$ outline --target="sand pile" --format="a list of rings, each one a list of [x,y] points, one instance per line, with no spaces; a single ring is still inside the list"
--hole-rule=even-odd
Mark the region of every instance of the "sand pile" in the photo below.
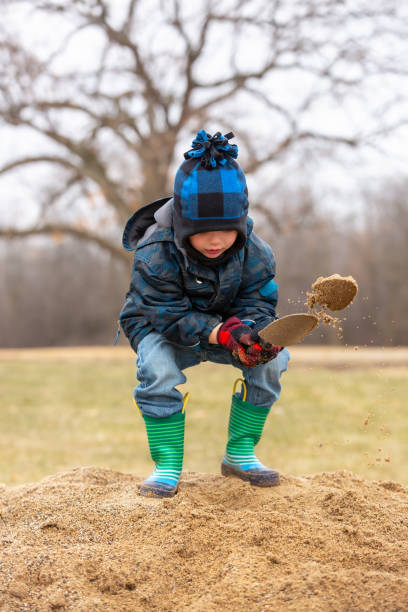
[[[136,492],[141,480],[130,475],[94,468],[82,468],[44,479],[40,484],[0,488],[0,608],[1,612],[69,610],[77,612],[155,610],[297,610],[406,610],[408,606],[408,580],[406,570],[408,562],[408,488],[391,482],[368,482],[348,472],[316,475],[305,478],[282,477],[282,486],[270,489],[254,488],[238,480],[203,474],[183,474],[179,495],[164,501],[141,497]]]

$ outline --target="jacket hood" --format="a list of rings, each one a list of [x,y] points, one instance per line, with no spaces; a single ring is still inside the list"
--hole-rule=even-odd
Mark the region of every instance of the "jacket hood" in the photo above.
[[[138,209],[128,220],[125,226],[122,239],[122,244],[125,249],[129,251],[132,251],[136,249],[139,242],[145,235],[147,230],[157,224],[157,219],[155,218],[155,214],[161,207],[172,199],[171,195],[154,201]]]

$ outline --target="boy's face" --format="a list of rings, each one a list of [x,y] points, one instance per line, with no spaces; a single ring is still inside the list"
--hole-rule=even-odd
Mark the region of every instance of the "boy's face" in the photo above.
[[[219,256],[233,245],[237,237],[237,230],[231,230],[223,231],[212,231],[199,233],[189,236],[190,244],[198,251],[206,257],[211,258],[215,258]]]

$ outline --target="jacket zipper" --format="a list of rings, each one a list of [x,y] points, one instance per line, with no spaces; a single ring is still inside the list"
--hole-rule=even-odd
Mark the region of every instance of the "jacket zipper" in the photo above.
[[[120,321],[118,318],[117,323],[118,325],[115,337],[113,344],[113,346],[116,346],[118,342],[121,331],[120,326]]]

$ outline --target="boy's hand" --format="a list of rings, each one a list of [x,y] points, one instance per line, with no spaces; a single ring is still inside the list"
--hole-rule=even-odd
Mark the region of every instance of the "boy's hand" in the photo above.
[[[255,343],[251,338],[252,329],[247,325],[243,323],[236,317],[230,317],[219,327],[217,334],[217,340],[219,344],[231,351],[237,350],[239,346],[246,347]]]
[[[257,361],[256,365],[263,364],[268,362],[276,358],[280,351],[284,348],[283,346],[273,345],[263,340],[258,334],[256,330],[251,330],[251,339],[255,342],[254,346],[260,346],[261,349],[257,357]]]
[[[256,359],[256,365],[264,364],[276,358],[279,353],[285,347],[272,345],[271,344],[262,342],[261,347],[261,351],[257,352]],[[247,350],[251,351],[252,347]]]
[[[261,364],[267,363],[276,357],[283,347],[272,345],[264,341],[255,330],[243,323],[236,317],[231,317],[217,328],[217,340],[219,344],[230,350],[235,361],[241,365],[251,368]]]
[[[252,336],[253,334],[252,329],[247,325],[243,323],[236,317],[229,317],[219,328],[217,334],[217,340],[219,344],[223,346],[232,353],[234,359],[239,363],[248,367],[254,367],[259,364],[257,363],[262,351],[261,345],[256,343]]]

